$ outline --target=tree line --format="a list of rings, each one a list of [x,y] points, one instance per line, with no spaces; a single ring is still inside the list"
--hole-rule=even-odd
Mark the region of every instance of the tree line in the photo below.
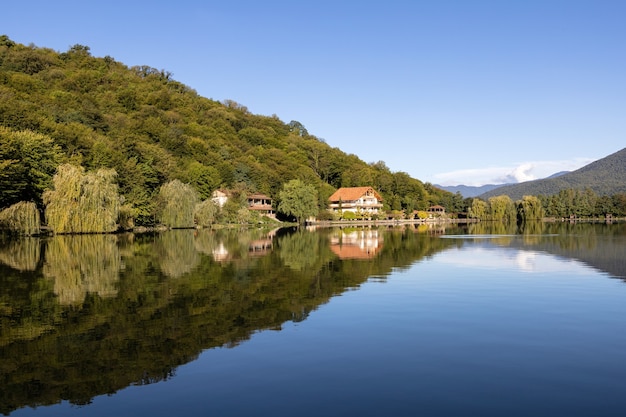
[[[413,178],[403,172],[392,172],[382,161],[366,162],[327,144],[324,140],[313,135],[298,121],[283,122],[277,116],[254,115],[244,106],[231,100],[218,101],[200,96],[191,88],[175,80],[170,72],[145,65],[129,67],[109,56],[93,57],[88,46],[74,45],[64,52],[14,42],[3,34],[0,39],[0,209],[5,209],[20,201],[33,202],[41,214],[45,214],[43,195],[60,165],[69,164],[83,168],[87,174],[102,169],[115,171],[114,180],[124,201],[121,207],[129,208],[136,226],[156,226],[160,188],[170,181],[178,180],[194,189],[200,202],[208,199],[215,189],[229,189],[239,195],[261,193],[271,197],[277,208],[281,205],[281,192],[288,181],[298,180],[315,189],[318,213],[325,210],[328,197],[339,187],[372,186],[384,196],[385,209],[410,211],[425,208],[451,198],[451,194]]]
[[[549,196],[525,196],[520,200],[514,201],[507,195],[490,197],[486,200],[477,198],[469,199],[467,209],[468,217],[483,220],[489,220],[507,222],[515,222],[533,220],[538,220],[546,218],[593,218],[626,217],[626,193],[617,193],[613,195],[599,195],[589,188],[581,189],[568,188]]]

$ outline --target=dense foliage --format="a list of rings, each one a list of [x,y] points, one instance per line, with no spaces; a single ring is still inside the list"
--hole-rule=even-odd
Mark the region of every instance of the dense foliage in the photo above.
[[[194,189],[178,180],[172,180],[161,186],[157,197],[158,215],[160,223],[173,228],[194,227],[194,213],[199,200],[198,196]]]
[[[84,233],[113,232],[117,230],[120,207],[120,198],[115,180],[115,172],[111,169],[100,169],[95,172],[85,173],[83,168],[68,164],[62,164],[53,178],[53,187],[44,193],[43,198],[46,205],[45,214],[49,227],[56,233]]]
[[[76,45],[61,53],[47,48],[22,45],[0,36],[0,209],[22,200],[33,201],[43,210],[41,197],[59,164],[66,162],[81,166],[88,172],[103,168],[115,170],[120,195],[133,211],[136,225],[154,224],[157,210],[156,197],[162,185],[174,179],[192,186],[201,200],[206,200],[216,188],[236,189],[243,193],[264,193],[280,204],[279,193],[285,183],[296,178],[318,191],[318,209],[324,209],[328,198],[338,187],[371,185],[383,196],[387,209],[411,211],[439,203],[454,211],[450,204],[459,204],[463,199],[412,178],[404,172],[393,172],[382,162],[368,163],[329,145],[311,134],[297,120],[286,123],[276,117],[251,114],[246,107],[229,100],[221,102],[199,96],[193,89],[174,80],[171,73],[146,66],[128,67],[109,56],[102,58],[93,57],[88,46]]]
[[[280,201],[279,210],[283,213],[295,217],[297,222],[301,224],[305,221],[307,217],[318,215],[317,196],[317,192],[312,186],[305,184],[301,180],[292,180],[285,184],[279,194]]]
[[[29,236],[39,234],[41,230],[41,221],[40,214],[36,207],[35,203],[21,201],[12,205],[8,208],[0,211],[0,230],[13,234]]]
[[[583,190],[569,189],[562,190],[552,196],[525,196],[521,199],[513,202],[508,195],[502,195],[491,197],[486,201],[479,198],[472,199],[468,206],[468,217],[477,219],[509,222],[535,220],[547,217],[554,218],[589,218],[626,217],[626,193],[618,193],[611,196],[599,196],[592,190],[588,188]]]
[[[0,125],[0,209],[10,206],[21,201],[34,201],[41,207],[42,199],[42,193],[50,186],[52,176],[61,160],[61,151],[49,136],[29,131],[15,131]],[[3,101],[0,97],[0,107]]]

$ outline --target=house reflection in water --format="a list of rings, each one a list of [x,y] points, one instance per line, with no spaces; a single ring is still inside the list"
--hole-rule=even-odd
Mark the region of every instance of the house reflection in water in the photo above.
[[[263,239],[259,239],[251,241],[249,245],[249,250],[248,252],[249,256],[262,256],[266,255],[272,251],[273,245],[273,239],[270,237]]]
[[[366,230],[349,230],[351,231],[338,230],[336,234],[331,237],[330,244],[331,250],[341,259],[369,259],[375,257],[382,248],[383,244],[383,238],[379,235],[378,230],[364,229]]]
[[[211,253],[215,261],[220,262],[228,262],[237,260],[264,256],[268,254],[273,250],[276,233],[278,229],[275,229],[256,239],[252,239],[247,242],[247,253],[244,248],[242,252],[242,242],[239,242],[239,246],[234,247],[229,250],[222,240],[216,244]]]
[[[212,254],[215,261],[220,262],[227,261],[230,257],[229,252],[222,241],[212,250]]]

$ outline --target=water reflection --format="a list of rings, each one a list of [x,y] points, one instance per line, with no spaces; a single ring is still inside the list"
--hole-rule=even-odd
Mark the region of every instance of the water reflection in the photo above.
[[[330,243],[332,251],[341,259],[368,259],[376,256],[383,246],[383,238],[381,233],[376,229],[364,229],[354,228],[352,229],[338,229],[332,234]]]
[[[155,239],[154,253],[158,256],[160,269],[167,277],[177,278],[190,272],[200,263],[200,255],[196,250],[194,235],[187,230],[178,230],[171,233],[162,233],[157,235]]]
[[[117,283],[121,266],[121,258],[117,242],[117,237],[113,235],[77,235],[67,236],[63,235],[48,240],[46,246],[46,254],[42,271],[43,275],[54,282],[54,291],[60,304],[69,305],[82,303],[89,292],[103,298],[112,297],[117,294]]]
[[[36,268],[40,259],[41,253],[41,243],[39,238],[24,238],[17,240],[10,240],[2,245],[2,250],[0,250],[0,263],[4,264],[19,271],[34,271]]]
[[[245,230],[179,230],[153,235],[101,235],[57,236],[47,239],[30,238],[0,242],[0,374],[3,382],[0,394],[0,412],[7,414],[19,407],[56,403],[64,399],[76,404],[88,403],[94,396],[112,393],[129,385],[150,383],[171,378],[178,366],[195,358],[202,350],[222,346],[236,346],[259,330],[280,328],[288,321],[302,321],[322,304],[376,276],[381,281],[393,271],[408,268],[439,252],[475,244],[465,239],[440,239],[438,235],[475,233],[501,236],[481,243],[486,252],[500,246],[515,249],[508,265],[534,270],[547,264],[552,257],[547,253],[578,259],[615,276],[624,277],[625,232],[623,225],[602,226],[598,225],[527,225],[523,231],[474,223],[467,228],[450,225],[420,225],[395,228],[322,229],[315,231],[282,229],[273,231]],[[472,259],[464,259],[460,250],[457,256],[449,257],[457,266],[469,261],[485,263],[492,259],[472,253]]]

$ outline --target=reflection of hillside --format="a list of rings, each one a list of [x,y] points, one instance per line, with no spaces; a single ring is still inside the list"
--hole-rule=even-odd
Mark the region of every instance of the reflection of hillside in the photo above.
[[[43,272],[44,276],[54,281],[54,292],[58,297],[59,303],[68,305],[82,303],[88,293],[97,294],[101,297],[111,297],[117,294],[116,284],[119,278],[121,262],[116,236],[110,235],[63,235],[54,237],[47,242]]]
[[[594,268],[619,278],[626,279],[626,262],[624,258],[626,251],[626,224],[612,224],[614,225],[581,223],[572,225],[554,224],[546,226],[545,231],[546,235],[540,239],[535,235],[532,239],[527,237],[523,241],[516,240],[511,246],[540,250],[548,253],[581,261]],[[563,229],[567,229],[569,233],[563,233]]]
[[[31,237],[10,240],[0,248],[0,261],[8,266],[21,271],[33,271],[35,270],[40,259],[41,245],[41,241],[39,238]]]
[[[339,230],[330,237],[330,249],[341,259],[368,259],[374,257],[382,248],[383,244],[383,240],[382,236],[377,229],[358,229],[349,231]]]
[[[0,332],[0,373],[3,377],[3,386],[0,392],[0,413],[8,413],[23,406],[52,404],[64,399],[76,404],[88,403],[96,395],[113,393],[130,385],[158,382],[172,376],[176,367],[194,359],[203,350],[220,346],[232,347],[246,340],[254,333],[264,329],[280,329],[285,322],[305,320],[309,314],[334,296],[358,287],[372,276],[383,277],[398,265],[410,265],[427,254],[431,254],[455,243],[403,230],[377,231],[364,238],[363,246],[374,248],[379,255],[366,260],[338,259],[330,249],[329,231],[319,232],[285,231],[272,238],[272,252],[260,258],[250,253],[250,243],[264,238],[262,233],[239,231],[174,231],[123,240],[123,269],[115,236],[92,235],[55,237],[46,257],[45,276],[55,278],[54,288],[65,304],[60,306],[57,298],[34,292],[23,297],[6,297],[6,312],[34,311],[30,319],[11,318],[11,332]],[[6,289],[6,294],[20,294],[25,285],[50,291],[51,283],[36,272],[18,273],[8,284],[16,287]],[[237,262],[217,263],[212,255],[221,244]],[[47,329],[31,340],[7,338],[9,334],[24,334],[31,329]],[[102,281],[100,289],[86,283],[88,276],[98,275]],[[69,274],[70,280],[64,280],[61,274]]]
[[[198,265],[200,258],[195,246],[193,231],[189,230],[173,230],[166,233],[159,234],[156,240],[155,251],[159,260],[161,270],[169,277],[176,278],[188,273]]]

